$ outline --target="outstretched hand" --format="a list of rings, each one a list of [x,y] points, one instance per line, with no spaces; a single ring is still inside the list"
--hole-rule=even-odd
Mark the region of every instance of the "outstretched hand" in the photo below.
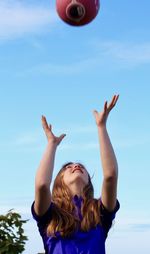
[[[119,95],[114,95],[112,98],[111,102],[107,105],[107,101],[105,101],[103,111],[99,112],[98,113],[95,109],[93,112],[97,126],[105,126],[107,121],[108,116],[110,112],[116,104],[117,101],[119,97]]]
[[[67,134],[63,134],[58,137],[53,134],[52,129],[52,125],[50,124],[48,125],[47,121],[45,116],[42,116],[42,125],[47,138],[48,142],[55,143],[53,144],[59,145],[62,140],[66,135]]]

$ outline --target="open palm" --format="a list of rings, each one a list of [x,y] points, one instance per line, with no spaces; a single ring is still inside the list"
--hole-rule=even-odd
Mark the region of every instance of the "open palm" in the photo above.
[[[99,112],[98,112],[95,110],[93,111],[96,123],[98,126],[102,126],[106,124],[108,116],[110,112],[116,104],[117,101],[119,97],[119,95],[114,95],[112,98],[111,102],[108,105],[107,101],[105,101],[103,111]]]
[[[48,125],[47,121],[45,116],[42,116],[42,125],[47,138],[48,142],[51,142],[57,145],[59,145],[62,140],[66,135],[67,134],[63,134],[59,136],[58,137],[53,134],[52,129],[52,125],[50,124]]]

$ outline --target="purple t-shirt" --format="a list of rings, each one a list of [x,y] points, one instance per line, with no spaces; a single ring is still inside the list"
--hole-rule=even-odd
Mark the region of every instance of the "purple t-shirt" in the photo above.
[[[31,208],[31,211],[34,219],[36,220],[39,231],[43,241],[45,252],[47,254],[105,254],[105,241],[107,237],[108,232],[112,224],[112,222],[115,217],[116,212],[119,210],[120,205],[118,201],[118,199],[116,205],[116,206],[113,212],[109,212],[104,206],[100,200],[100,206],[102,218],[102,226],[98,224],[95,228],[91,228],[88,232],[84,232],[79,230],[73,234],[74,235],[68,238],[62,238],[58,231],[57,234],[57,238],[56,238],[52,236],[47,236],[46,233],[46,226],[49,221],[50,221],[51,217],[51,209],[53,205],[53,202],[51,202],[50,206],[45,214],[41,216],[37,216],[34,210],[34,201]],[[73,198],[73,201],[77,208],[79,218],[82,220],[81,209],[81,204],[83,200],[82,197],[78,197],[76,194]]]

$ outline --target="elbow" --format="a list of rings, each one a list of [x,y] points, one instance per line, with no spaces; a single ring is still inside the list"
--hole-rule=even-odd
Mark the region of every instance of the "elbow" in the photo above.
[[[44,184],[40,184],[42,185],[36,185],[35,187],[35,191],[36,193],[40,193],[40,194],[45,196],[46,194],[50,192],[50,187]]]
[[[44,189],[42,190],[49,188],[50,187],[51,179],[52,178],[49,179],[48,177],[41,175],[43,176],[36,175],[35,180],[35,184],[36,188],[40,189]]]
[[[117,182],[118,177],[115,175],[110,175],[108,176],[104,176],[104,180],[108,182]]]
[[[35,188],[41,191],[47,191],[50,187],[50,183],[46,183],[41,181],[40,182],[36,182],[35,186],[37,187]]]
[[[105,174],[104,175],[104,179],[108,181],[116,181],[118,178],[118,171],[115,167],[115,169],[109,171]]]

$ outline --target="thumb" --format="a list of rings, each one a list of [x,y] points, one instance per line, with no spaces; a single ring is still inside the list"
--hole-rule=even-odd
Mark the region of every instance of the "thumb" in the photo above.
[[[66,135],[67,134],[63,134],[59,136],[60,143],[62,140]]]
[[[98,114],[98,111],[97,110],[93,110],[93,114],[96,118]]]

